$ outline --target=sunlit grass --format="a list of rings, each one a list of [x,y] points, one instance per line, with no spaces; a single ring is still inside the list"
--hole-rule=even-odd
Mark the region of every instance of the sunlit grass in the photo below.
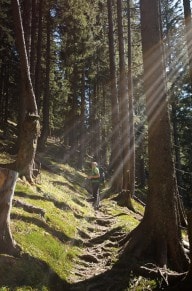
[[[107,210],[107,212],[111,214],[113,218],[114,216],[116,219],[114,226],[115,227],[120,226],[125,232],[129,232],[135,228],[138,224],[139,223],[138,219],[134,217],[134,214],[132,214],[132,216],[126,207],[122,208],[123,207],[118,206],[116,202],[112,200],[105,200],[107,201],[103,201],[102,203]],[[134,205],[138,208],[137,204],[139,203],[134,202]]]
[[[12,276],[12,270],[10,262],[5,264],[4,279],[0,281],[5,291],[12,287],[16,290],[48,290],[50,273],[54,273],[64,280],[68,280],[75,264],[74,261],[84,250],[83,241],[79,234],[79,230],[88,233],[88,228],[93,226],[92,222],[95,218],[95,213],[92,206],[86,200],[88,196],[87,192],[82,186],[85,178],[85,174],[69,166],[59,162],[54,161],[54,170],[51,166],[50,171],[43,169],[41,171],[41,181],[35,185],[31,185],[18,179],[14,195],[13,206],[11,212],[11,230],[14,239],[21,248],[23,254],[28,256],[21,259],[14,259],[14,276]],[[119,216],[124,210],[116,205],[111,199],[103,199],[101,202],[104,213],[117,217],[113,227],[121,226],[126,232],[132,230],[138,222],[125,210],[124,214]],[[35,207],[37,211],[31,212],[26,208],[16,205],[17,200],[29,207]],[[118,249],[114,248],[111,260],[115,262]],[[42,161],[47,165],[53,165],[48,159]],[[38,213],[38,210],[43,210],[44,214]],[[97,228],[97,224],[93,227]],[[102,189],[103,193],[106,190]]]
[[[66,279],[71,269],[72,265],[73,258],[79,253],[78,249],[73,244],[63,242],[58,239],[45,230],[40,228],[33,224],[26,225],[25,222],[20,221],[15,230],[14,236],[16,240],[22,247],[23,251],[27,253],[32,257],[42,261],[46,263],[49,267],[63,278]]]

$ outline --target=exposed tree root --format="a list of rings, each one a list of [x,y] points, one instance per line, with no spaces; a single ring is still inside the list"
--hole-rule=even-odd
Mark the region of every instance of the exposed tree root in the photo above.
[[[134,212],[135,212],[135,210],[130,197],[129,192],[128,190],[122,190],[121,193],[118,194],[114,199],[117,203],[119,206],[126,207],[130,210]]]
[[[13,199],[13,202],[14,206],[23,208],[26,211],[30,213],[34,213],[38,214],[43,217],[45,216],[45,213],[44,209],[31,205],[19,200]]]
[[[108,240],[109,238],[111,239],[112,234],[113,234],[120,230],[122,228],[117,227],[117,228],[112,229],[105,233],[100,236],[97,237],[90,240],[90,243],[94,244],[98,244],[103,242],[104,241]]]

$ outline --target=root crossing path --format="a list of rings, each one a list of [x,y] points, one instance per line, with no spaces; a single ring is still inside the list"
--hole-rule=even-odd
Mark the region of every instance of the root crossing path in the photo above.
[[[117,287],[114,290],[114,278],[112,278],[110,270],[114,264],[117,259],[118,255],[119,248],[118,243],[125,235],[121,227],[117,226],[115,218],[104,212],[105,210],[102,206],[99,210],[95,211],[95,216],[91,224],[91,226],[87,231],[87,233],[81,233],[81,236],[84,242],[84,253],[80,256],[76,262],[75,267],[72,272],[70,280],[71,282],[71,286],[70,290],[86,291],[119,290],[124,290]],[[117,285],[119,286],[119,282],[118,284],[116,280]]]

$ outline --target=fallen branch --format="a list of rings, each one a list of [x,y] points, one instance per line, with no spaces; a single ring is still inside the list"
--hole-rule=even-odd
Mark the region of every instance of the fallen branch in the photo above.
[[[134,273],[138,274],[144,277],[152,279],[157,279],[162,280],[163,283],[167,286],[168,286],[174,282],[175,283],[181,280],[186,277],[187,272],[179,273],[175,272],[167,269],[168,268],[161,268],[153,264],[148,264],[144,266],[136,265],[134,267]]]

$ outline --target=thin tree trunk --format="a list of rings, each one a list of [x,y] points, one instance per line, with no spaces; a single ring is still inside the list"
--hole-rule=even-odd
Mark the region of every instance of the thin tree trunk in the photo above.
[[[49,134],[49,109],[50,89],[50,85],[49,87],[50,81],[50,69],[51,49],[51,43],[50,39],[51,29],[50,21],[51,21],[50,15],[50,11],[49,10],[47,17],[47,37],[46,56],[46,79],[45,83],[46,83],[45,91],[43,99],[43,113],[42,130],[39,142],[39,148],[44,149],[47,138]]]
[[[120,192],[122,188],[122,172],[121,172],[119,167],[119,163],[122,159],[121,152],[119,148],[120,141],[119,114],[118,100],[117,83],[116,73],[115,54],[114,36],[113,32],[114,28],[113,27],[113,17],[112,0],[108,0],[107,2],[108,10],[108,17],[109,29],[108,33],[109,43],[109,51],[110,73],[110,82],[111,96],[112,118],[112,127],[111,146],[110,171],[112,175],[111,184],[111,190],[116,193]]]
[[[128,102],[128,97],[127,82],[126,75],[125,56],[124,41],[123,30],[122,7],[122,0],[117,0],[117,13],[118,31],[119,53],[119,93],[120,115],[121,138],[122,144],[122,155],[123,177],[123,181],[121,197],[119,197],[122,203],[129,208],[133,210],[133,206],[131,200],[131,194],[130,175],[129,154],[130,156],[129,139],[129,118],[128,111],[129,113]],[[121,167],[121,162],[120,165]]]
[[[5,67],[4,85],[4,106],[3,123],[4,133],[5,137],[7,135],[8,125],[8,116],[9,118],[8,114],[9,110],[8,111],[9,101],[9,83],[10,85],[9,78],[9,62]]]
[[[85,69],[83,66],[82,71],[82,77],[81,96],[81,100],[80,109],[81,107],[80,119],[79,124],[80,122],[80,131],[79,148],[78,146],[79,150],[78,166],[81,170],[83,168],[84,160],[85,159],[86,147],[87,144],[86,139],[87,133],[85,127],[85,106],[86,108],[85,99]]]
[[[130,150],[129,157],[129,161],[130,181],[130,191],[132,196],[134,195],[135,189],[135,140],[134,119],[134,104],[133,99],[134,99],[133,94],[133,90],[132,69],[132,45],[131,24],[131,15],[130,0],[127,0],[128,20],[128,88],[129,108],[129,127],[130,139],[129,146]]]
[[[37,19],[36,12],[36,0],[32,0],[32,12],[31,29],[31,43],[30,60],[30,70],[31,78],[33,87],[34,89],[35,83],[35,58],[36,54],[35,50],[36,36],[36,17]]]
[[[44,0],[39,0],[39,8],[38,12],[39,12],[38,16],[39,16],[38,28],[38,32],[37,49],[37,58],[35,72],[35,94],[37,102],[38,110],[40,106],[41,84],[41,65],[42,47],[42,33],[43,27],[42,29],[43,14]]]
[[[189,64],[189,72],[191,85],[192,87],[192,44],[191,40],[192,36],[192,24],[191,13],[190,0],[183,0],[184,14],[185,23],[186,33],[186,38],[188,54]]]
[[[26,48],[28,59],[29,60],[30,60],[30,56],[31,40],[31,0],[24,0],[23,5],[23,25],[24,33]]]

